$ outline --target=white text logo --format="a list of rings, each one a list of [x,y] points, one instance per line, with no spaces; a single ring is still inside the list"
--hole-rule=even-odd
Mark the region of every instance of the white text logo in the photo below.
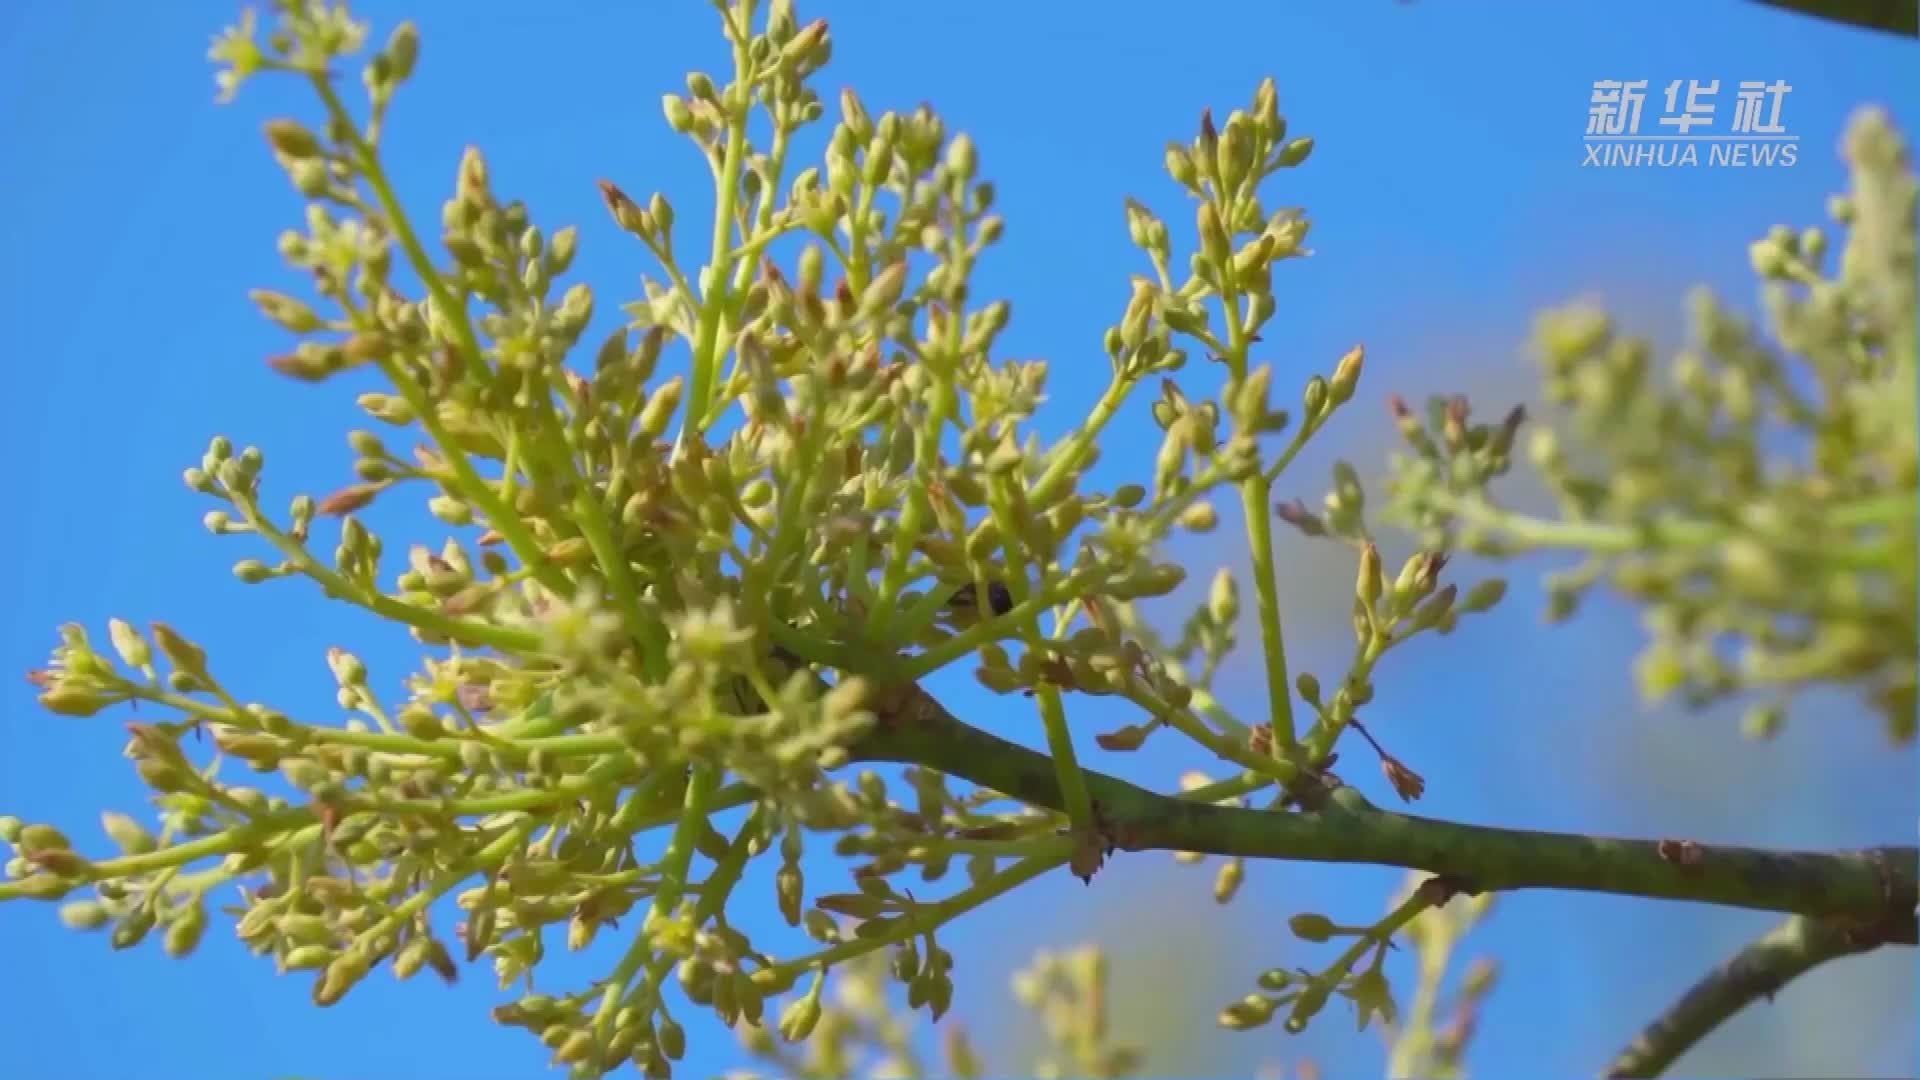
[[[1592,86],[1583,146],[1583,167],[1667,167],[1684,166],[1789,167],[1797,162],[1797,138],[1782,122],[1783,103],[1793,87],[1784,81],[1741,81],[1735,85],[1731,110],[1717,110],[1720,80],[1674,80],[1652,91],[1657,119],[1643,131],[1643,110],[1649,95],[1649,80],[1634,80],[1596,80]]]

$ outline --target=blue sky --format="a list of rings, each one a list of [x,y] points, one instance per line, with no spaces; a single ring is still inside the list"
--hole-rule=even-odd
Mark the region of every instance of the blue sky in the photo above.
[[[1009,226],[974,291],[1014,300],[1009,352],[1053,361],[1047,433],[1072,425],[1105,381],[1099,333],[1118,317],[1137,258],[1127,242],[1120,200],[1134,194],[1178,225],[1192,212],[1159,169],[1165,140],[1190,137],[1202,106],[1223,115],[1271,73],[1293,130],[1318,139],[1309,165],[1284,175],[1270,202],[1308,208],[1316,256],[1282,268],[1266,357],[1294,387],[1358,340],[1369,347],[1361,415],[1385,396],[1470,388],[1489,410],[1533,392],[1521,347],[1536,310],[1578,296],[1599,296],[1627,322],[1672,342],[1684,288],[1705,282],[1744,307],[1753,295],[1744,246],[1775,222],[1814,223],[1843,178],[1833,147],[1851,109],[1875,100],[1910,125],[1920,83],[1912,45],[1732,2],[1218,4],[1214,5],[978,3],[801,5],[832,20],[837,47],[821,89],[855,85],[874,112],[929,102],[977,140]],[[226,3],[74,4],[29,0],[0,8],[0,166],[11,194],[0,281],[10,391],[0,406],[14,525],[0,531],[0,564],[9,567],[0,648],[15,671],[42,664],[59,622],[165,619],[204,644],[237,692],[320,717],[332,706],[324,649],[351,646],[392,689],[412,660],[404,638],[291,582],[243,587],[226,566],[259,551],[198,526],[206,506],[177,479],[217,431],[267,451],[269,492],[327,491],[347,477],[351,391],[292,386],[261,366],[285,341],[244,299],[248,287],[299,288],[272,246],[300,209],[258,135],[265,118],[313,108],[292,84],[250,84],[236,106],[215,107],[205,44],[239,9]],[[1807,847],[1910,840],[1915,802],[1911,751],[1889,752],[1857,709],[1826,701],[1765,747],[1738,741],[1731,717],[1641,709],[1625,683],[1638,632],[1630,613],[1605,604],[1565,629],[1540,634],[1530,565],[1502,610],[1388,666],[1372,725],[1430,781],[1423,813],[1517,826]],[[593,179],[671,194],[686,221],[704,217],[705,168],[661,122],[658,96],[726,58],[706,3],[363,3],[378,30],[411,15],[426,39],[419,69],[390,120],[391,167],[410,206],[431,222],[465,143],[486,148],[498,190],[526,199],[541,223],[584,226],[576,276],[596,286],[601,325],[636,288],[644,253],[606,220]],[[486,1020],[492,980],[475,968],[456,990],[377,976],[331,1012],[311,1009],[304,980],[279,979],[218,928],[186,963],[62,930],[49,906],[0,906],[1,1003],[11,1074],[26,1077],[521,1077],[543,1073],[539,1046]],[[1380,910],[1400,873],[1366,868],[1257,866],[1237,903],[1218,915],[1205,898],[1211,874],[1136,854],[1085,888],[1061,875],[953,927],[961,1015],[1002,1074],[1022,1070],[1034,1031],[1008,999],[1006,978],[1038,946],[1096,939],[1114,952],[1117,1014],[1130,1031],[1159,1038],[1153,1072],[1217,1076],[1314,1055],[1337,1076],[1379,1074],[1380,1046],[1331,1009],[1305,1037],[1217,1032],[1209,1018],[1262,968],[1320,958],[1282,929],[1299,909],[1357,922]],[[1649,1012],[1771,920],[1760,914],[1536,893],[1506,897],[1473,943],[1507,962],[1472,1055],[1479,1076],[1591,1074]],[[1888,1075],[1912,1069],[1914,968],[1907,953],[1835,964],[1722,1031],[1683,1065],[1687,1072]],[[1581,140],[1592,82],[1648,78],[1650,119],[1666,81],[1721,79],[1723,117],[1733,82],[1784,79],[1800,162],[1785,169],[1581,169]],[[45,717],[18,681],[0,706],[0,810],[58,823],[93,844],[98,809],[139,803],[114,720]],[[1344,649],[1344,562],[1283,537],[1291,643],[1301,665],[1329,672]],[[1368,417],[1303,456],[1282,487],[1315,499],[1336,455],[1379,473],[1383,424]],[[1036,719],[950,679],[938,687],[956,711],[1037,741]],[[1144,407],[1126,412],[1101,470],[1107,481],[1146,464]],[[730,1035],[698,1025],[684,1075],[710,1075],[742,1061]],[[1170,786],[1186,758],[1097,764]],[[428,534],[418,513],[382,517],[390,552]],[[1215,544],[1182,549],[1192,565],[1234,561],[1226,528]],[[586,979],[612,960],[557,958],[555,978]],[[1083,733],[1128,720],[1106,705],[1073,714]],[[1257,671],[1228,672],[1234,703],[1258,701]]]

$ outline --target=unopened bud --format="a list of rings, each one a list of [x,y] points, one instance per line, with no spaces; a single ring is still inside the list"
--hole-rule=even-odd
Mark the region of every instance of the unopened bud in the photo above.
[[[1314,943],[1323,943],[1332,937],[1336,929],[1335,924],[1326,916],[1315,913],[1301,913],[1289,918],[1289,928],[1294,935],[1302,940]]]
[[[1361,375],[1364,359],[1364,346],[1355,344],[1338,362],[1328,386],[1329,397],[1334,405],[1343,404],[1352,398]]]
[[[293,160],[302,160],[316,157],[320,152],[320,145],[313,133],[297,121],[287,118],[278,118],[267,123],[264,128],[267,139],[275,152]]]
[[[1370,540],[1362,546],[1355,591],[1356,598],[1371,612],[1382,593],[1384,586],[1382,565],[1377,546]]]

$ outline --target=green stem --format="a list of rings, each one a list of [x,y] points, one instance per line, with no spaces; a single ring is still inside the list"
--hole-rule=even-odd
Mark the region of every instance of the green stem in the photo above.
[[[1048,746],[1064,795],[1070,825],[1076,833],[1086,832],[1093,824],[1093,809],[1076,755],[1059,688],[1043,681],[1034,687]],[[1011,592],[1016,603],[1026,600],[1030,594],[1028,562],[1007,488],[1008,480],[995,478],[988,493],[991,516],[997,522],[1009,567]],[[1034,616],[1021,620],[1019,627],[1028,649],[1040,649],[1041,643],[1037,609]],[[987,611],[982,592],[979,607]],[[1064,618],[1056,629],[1065,630]]]
[[[1057,494],[1056,489],[1077,473],[1099,435],[1128,395],[1134,384],[1134,379],[1115,376],[1080,426],[1051,457],[1048,466],[1027,494],[1028,504],[1036,506],[1050,505]],[[984,527],[984,520],[975,532]]]
[[[436,900],[478,871],[497,866],[524,843],[536,824],[534,819],[528,818],[517,822],[471,857],[437,875],[430,884],[416,891],[395,907],[376,925],[358,936],[360,941],[372,941],[394,932]]]
[[[1038,505],[1048,505],[1055,495],[1057,488],[1078,471],[1098,437],[1132,389],[1135,380],[1126,377],[1114,376],[1101,396],[1062,450],[1056,453],[1028,495],[1029,502]]]
[[[1087,830],[1093,823],[1092,801],[1074,747],[1059,689],[1051,684],[1043,683],[1034,688],[1045,731],[1047,744],[1063,792],[1065,811],[1073,828],[1077,831]]]
[[[541,651],[541,636],[535,632],[456,618],[433,610],[406,603],[372,588],[365,588],[317,560],[305,546],[295,541],[263,516],[253,500],[236,498],[233,503],[256,533],[269,541],[288,562],[331,594],[385,618],[463,644],[491,647],[509,654],[523,656]]]
[[[1263,776],[1269,781],[1289,785],[1299,776],[1299,769],[1291,761],[1258,755],[1246,745],[1215,733],[1185,708],[1177,708],[1136,682],[1125,690],[1126,698],[1145,708],[1158,720],[1219,757]]]
[[[908,477],[908,499],[897,520],[878,594],[868,614],[867,635],[870,640],[883,640],[898,596],[903,586],[909,559],[921,533],[928,506],[924,483]],[[956,404],[954,388],[950,381],[936,380],[933,389],[933,399],[923,427],[916,433],[916,461],[921,468],[932,468],[939,459],[939,438]]]
[[[720,365],[719,330],[728,312],[732,292],[728,274],[734,255],[731,245],[732,226],[747,142],[745,111],[729,117],[723,158],[716,184],[716,198],[711,231],[709,261],[705,271],[693,359],[691,392],[683,413],[680,442],[699,434],[708,420]],[[737,85],[747,83],[750,73],[746,49],[736,42],[734,53]]]
[[[1358,960],[1370,949],[1386,945],[1397,932],[1419,915],[1433,906],[1433,892],[1427,887],[1418,887],[1383,919],[1355,938],[1354,942],[1323,972],[1323,977],[1338,977],[1347,973]]]
[[[857,937],[805,956],[780,963],[767,970],[775,985],[815,968],[824,968],[887,946],[920,936],[1020,886],[1065,863],[1070,855],[1071,842],[1061,837],[1052,842],[1056,850],[1030,856],[972,886],[936,903],[916,905],[911,912],[889,925],[885,932],[871,937]]]
[[[1651,545],[1673,548],[1699,548],[1717,545],[1729,535],[1726,524],[1672,517],[1634,524],[1539,519],[1508,511],[1477,497],[1462,497],[1436,492],[1441,507],[1466,522],[1499,531],[1528,548],[1543,547],[1581,549],[1602,554],[1631,554],[1646,550]],[[1822,525],[1840,531],[1910,521],[1915,503],[1911,491],[1840,504],[1822,513]],[[1870,548],[1853,549],[1828,544],[1816,552],[1826,559],[1853,557],[1871,567],[1883,552]]]
[[[1036,588],[1025,600],[1017,601],[1011,611],[992,619],[984,619],[903,662],[902,678],[916,681],[971,652],[980,645],[1004,635],[1024,621],[1036,618],[1047,608],[1082,594],[1089,584],[1088,576],[1075,575],[1051,588]]]
[[[1753,909],[1869,920],[1904,919],[1902,940],[1913,939],[1920,855],[1912,846],[1833,852],[1776,851],[1675,841],[1662,842],[1475,826],[1384,811],[1371,807],[1350,788],[1335,789],[1319,811],[1288,813],[1205,804],[1156,794],[1117,778],[1085,770],[1090,795],[1100,804],[1102,825],[1118,847],[1317,862],[1387,865],[1426,870],[1478,891],[1552,888],[1693,901]],[[849,748],[851,759],[921,765],[1036,806],[1064,812],[1065,799],[1050,757],[964,724],[922,691],[901,709],[902,722],[879,725]]]
[[[641,646],[642,664],[647,675],[656,682],[664,682],[668,673],[668,642],[665,628],[658,619],[649,618],[640,603],[639,593],[626,556],[615,543],[611,525],[601,501],[565,446],[564,436],[551,410],[541,405],[532,409],[542,429],[538,443],[546,449],[553,465],[564,467],[570,473],[575,492],[572,502],[574,522],[587,541],[621,611],[629,631]]]
[[[361,137],[326,73],[311,73],[309,78],[338,127],[347,134],[356,165],[376,197],[413,270],[428,289],[435,308],[442,312],[454,332],[458,349],[474,378],[484,381],[488,377],[484,355],[465,304],[456,297],[429,258],[397,198],[373,148]],[[551,564],[546,562],[528,526],[481,477],[463,451],[449,436],[421,387],[390,356],[380,358],[378,366],[399,391],[454,473],[457,484],[543,585],[561,595],[566,595],[566,578]]]
[[[1281,761],[1289,759],[1297,745],[1290,694],[1288,668],[1279,604],[1270,513],[1268,506],[1271,490],[1266,477],[1257,473],[1241,483],[1243,513],[1253,570],[1256,600],[1265,662],[1273,756]]]
[[[1312,436],[1325,424],[1326,420],[1338,406],[1329,401],[1318,416],[1306,418],[1295,432],[1287,447],[1272,464],[1262,472],[1262,477],[1269,487],[1280,477]]]
[[[760,832],[767,815],[767,803],[761,802],[756,804],[735,836],[726,853],[718,862],[701,887],[701,893],[694,912],[695,926],[701,926],[721,912],[744,871],[745,866],[752,854],[752,841]]]
[[[670,837],[660,869],[660,881],[649,906],[648,912],[627,951],[609,977],[594,1019],[596,1040],[604,1044],[617,1008],[633,978],[645,967],[653,951],[649,931],[656,921],[671,918],[684,893],[688,872],[701,830],[706,825],[710,798],[718,779],[718,766],[697,760],[692,766],[684,798],[683,809]]]
[[[1856,933],[1827,921],[1794,916],[1747,946],[1704,977],[1643,1030],[1609,1065],[1605,1077],[1656,1077],[1696,1043],[1748,1005],[1763,997],[1769,1000],[1788,982],[1827,961],[1867,951],[1882,943],[1872,935]]]

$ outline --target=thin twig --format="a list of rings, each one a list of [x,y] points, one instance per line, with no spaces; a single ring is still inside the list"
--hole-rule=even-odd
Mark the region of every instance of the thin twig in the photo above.
[[[1609,1066],[1605,1074],[1608,1078],[1655,1077],[1713,1030],[1758,998],[1771,999],[1785,984],[1826,961],[1865,952],[1895,940],[1887,928],[1877,932],[1835,921],[1793,916],[1706,975],[1647,1026]]]

